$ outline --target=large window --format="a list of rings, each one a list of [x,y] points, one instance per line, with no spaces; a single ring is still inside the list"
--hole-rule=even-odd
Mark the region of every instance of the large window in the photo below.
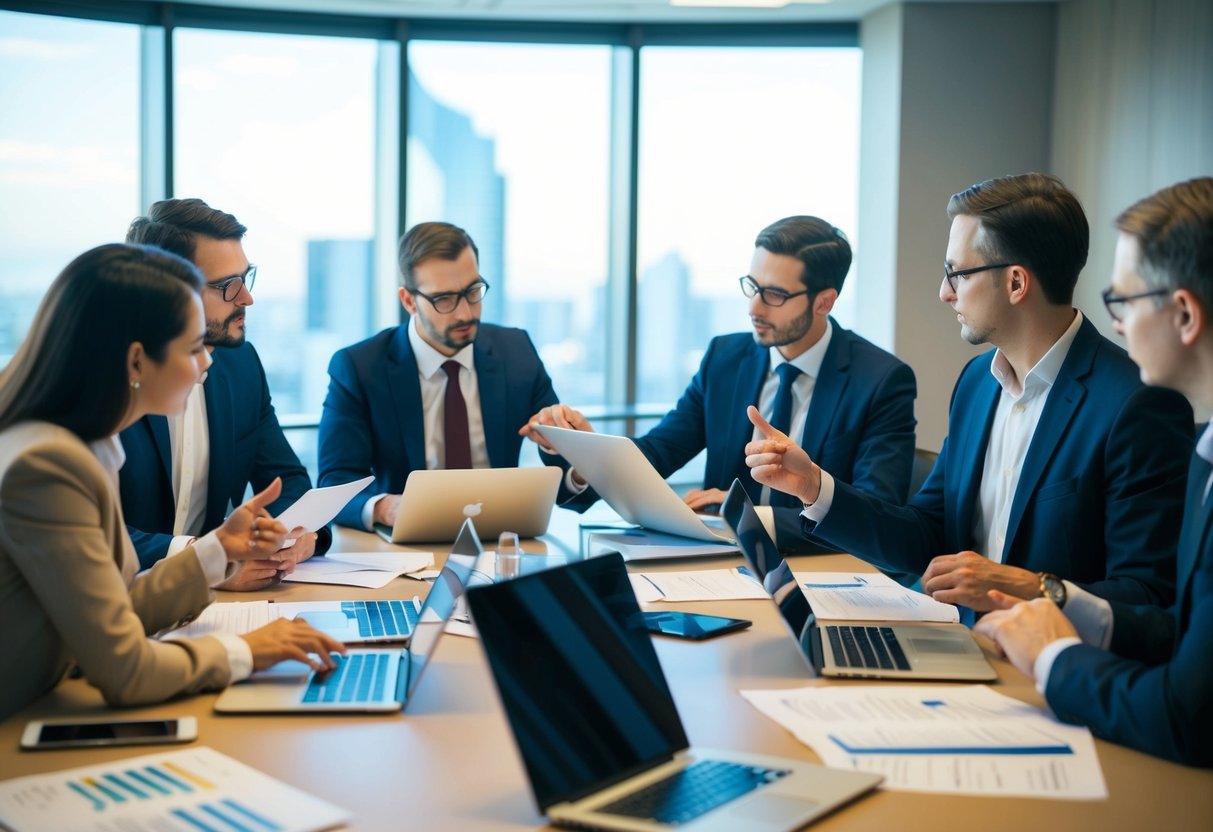
[[[5,365],[23,338],[47,286],[74,256],[95,245],[121,240],[139,205],[139,26],[80,21],[0,11],[0,334],[0,367]]]

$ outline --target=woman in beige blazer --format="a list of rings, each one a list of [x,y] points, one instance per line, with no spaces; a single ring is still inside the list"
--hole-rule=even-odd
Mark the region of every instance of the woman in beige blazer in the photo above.
[[[192,385],[199,382],[211,360],[202,343],[204,323],[199,291],[213,291],[188,261],[149,246],[106,245],[80,255],[52,284],[21,347],[0,376],[0,633],[0,719],[6,718],[58,683],[73,665],[114,705],[152,703],[179,694],[219,688],[288,657],[305,661],[317,669],[333,666],[328,652],[345,648],[301,621],[282,620],[244,636],[223,635],[161,642],[148,637],[192,619],[213,599],[210,587],[223,580],[239,560],[274,557],[287,531],[263,509],[281,490],[278,482],[234,511],[224,525],[141,575],[123,520],[116,482],[124,455],[116,433],[146,414],[181,413]]]

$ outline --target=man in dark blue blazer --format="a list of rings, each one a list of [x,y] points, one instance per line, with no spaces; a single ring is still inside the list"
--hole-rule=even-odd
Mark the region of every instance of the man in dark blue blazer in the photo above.
[[[948,436],[930,476],[907,506],[890,505],[837,481],[785,436],[766,428],[761,415],[751,414],[768,436],[746,448],[755,479],[794,494],[805,506],[806,532],[811,532],[882,568],[923,574],[923,589],[937,599],[982,611],[992,608],[986,592],[994,588],[1025,599],[1048,593],[1060,601],[1084,593],[1136,603],[1168,603],[1174,595],[1175,549],[1193,430],[1191,406],[1175,392],[1142,386],[1134,363],[1071,306],[1072,291],[1087,254],[1088,228],[1079,201],[1054,177],[1029,174],[984,182],[952,197],[948,209],[953,221],[940,297],[957,311],[965,340],[999,347],[969,362],[953,391]]]
[[[204,341],[213,361],[203,384],[192,392],[184,414],[175,417],[149,416],[135,423],[120,434],[127,459],[119,474],[124,517],[143,568],[188,544],[189,540],[220,525],[232,506],[239,506],[249,485],[259,492],[278,476],[284,481],[280,498],[266,508],[275,516],[310,489],[310,478],[284,436],[273,407],[264,370],[253,346],[245,342],[245,317],[256,272],[243,252],[242,239],[247,229],[232,216],[196,199],[172,199],[155,203],[146,216],[135,219],[128,232],[127,242],[160,246],[194,262],[208,282],[201,295],[207,321]],[[247,561],[223,588],[248,590],[266,587],[301,561],[328,548],[332,533],[326,528],[314,534],[299,529],[284,561]]]
[[[981,619],[976,628],[995,641],[1017,667],[1034,678],[1052,710],[1063,720],[1088,726],[1097,736],[1187,765],[1213,766],[1213,500],[1209,496],[1213,468],[1213,429],[1205,428],[1191,461],[1178,554],[1178,593],[1171,608],[1097,601],[1098,615],[1075,617],[1046,598],[1025,603],[996,592],[990,595],[1000,608]],[[1175,388],[1206,410],[1213,407],[1213,178],[1205,177],[1169,187],[1127,209],[1117,220],[1119,234],[1111,286],[1103,296],[1146,382]]]
[[[517,431],[536,410],[558,402],[552,383],[529,337],[525,331],[480,323],[480,303],[489,287],[478,272],[478,249],[464,230],[447,223],[430,222],[412,227],[400,241],[401,301],[411,320],[337,352],[329,364],[330,383],[319,428],[319,479],[321,486],[373,475],[376,480],[350,502],[336,518],[340,524],[370,530],[376,523],[393,526],[405,482],[412,470],[461,467],[512,467],[518,464],[522,440]],[[449,420],[458,411],[457,424]]]
[[[783,551],[821,551],[828,546],[800,534],[800,503],[785,494],[762,487],[748,476],[742,449],[755,433],[742,408],[752,402],[767,414],[782,410],[785,427],[857,489],[899,505],[907,496],[915,443],[915,376],[909,367],[893,356],[837,324],[829,316],[851,264],[851,248],[842,232],[818,217],[792,216],[771,224],[757,235],[749,273],[740,279],[742,292],[749,298],[753,332],[715,337],[709,344],[699,369],[674,409],[636,443],[663,478],[670,476],[706,448],[704,487],[687,494],[686,501],[696,511],[719,506],[734,479],[741,476],[754,503],[773,506],[777,543]],[[561,406],[536,414],[534,421],[592,430],[582,415]],[[578,508],[598,499],[592,488],[573,502]],[[786,394],[783,373],[790,373]]]

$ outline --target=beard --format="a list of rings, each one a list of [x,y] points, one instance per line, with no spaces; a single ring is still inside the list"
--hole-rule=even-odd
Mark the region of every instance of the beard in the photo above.
[[[771,327],[770,333],[762,334],[755,332],[753,336],[756,343],[768,347],[781,347],[795,342],[803,338],[809,331],[813,322],[811,308],[806,310],[804,314],[794,319],[781,327],[776,327],[767,320],[751,316],[752,322]]]
[[[216,347],[238,347],[244,344],[246,337],[245,331],[242,327],[236,336],[229,333],[230,328],[233,323],[245,316],[244,310],[237,310],[221,322],[209,318],[206,323],[206,330],[203,341],[205,345]]]
[[[431,340],[449,349],[457,351],[471,344],[475,341],[479,328],[479,319],[470,319],[454,322],[441,330],[423,315],[419,315],[419,319],[422,326]],[[468,328],[462,333],[454,334],[454,330],[464,327]]]

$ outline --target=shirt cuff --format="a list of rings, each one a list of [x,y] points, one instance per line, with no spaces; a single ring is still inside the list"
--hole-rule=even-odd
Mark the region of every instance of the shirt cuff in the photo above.
[[[589,485],[588,481],[580,483],[577,483],[574,478],[574,469],[570,467],[565,474],[565,486],[572,495],[579,495],[588,489]]]
[[[365,530],[370,531],[374,531],[374,509],[379,500],[383,498],[387,494],[380,494],[372,497],[367,500],[362,509],[361,520]]]
[[[196,538],[190,535],[178,535],[171,539],[165,556],[171,556],[191,545]]]
[[[1037,657],[1033,668],[1037,689],[1043,696],[1047,688],[1049,675],[1055,660],[1065,649],[1083,643],[1080,639],[1072,637],[1065,637],[1054,641],[1045,646]]]
[[[215,632],[210,635],[221,643],[227,654],[230,672],[230,683],[238,682],[248,678],[252,674],[253,660],[251,649],[247,641],[235,634],[223,632]]]
[[[1081,588],[1067,580],[1063,582],[1066,589],[1066,600],[1063,612],[1078,632],[1083,643],[1106,650],[1110,646],[1113,624],[1113,613],[1109,602]]]
[[[819,494],[817,499],[812,505],[805,505],[802,515],[809,520],[817,523],[825,519],[832,505],[835,489],[835,479],[823,469],[820,471],[821,479]]]
[[[226,553],[218,539],[216,532],[212,531],[193,542],[194,549],[208,586],[213,588],[228,578],[229,570],[229,563]]]

